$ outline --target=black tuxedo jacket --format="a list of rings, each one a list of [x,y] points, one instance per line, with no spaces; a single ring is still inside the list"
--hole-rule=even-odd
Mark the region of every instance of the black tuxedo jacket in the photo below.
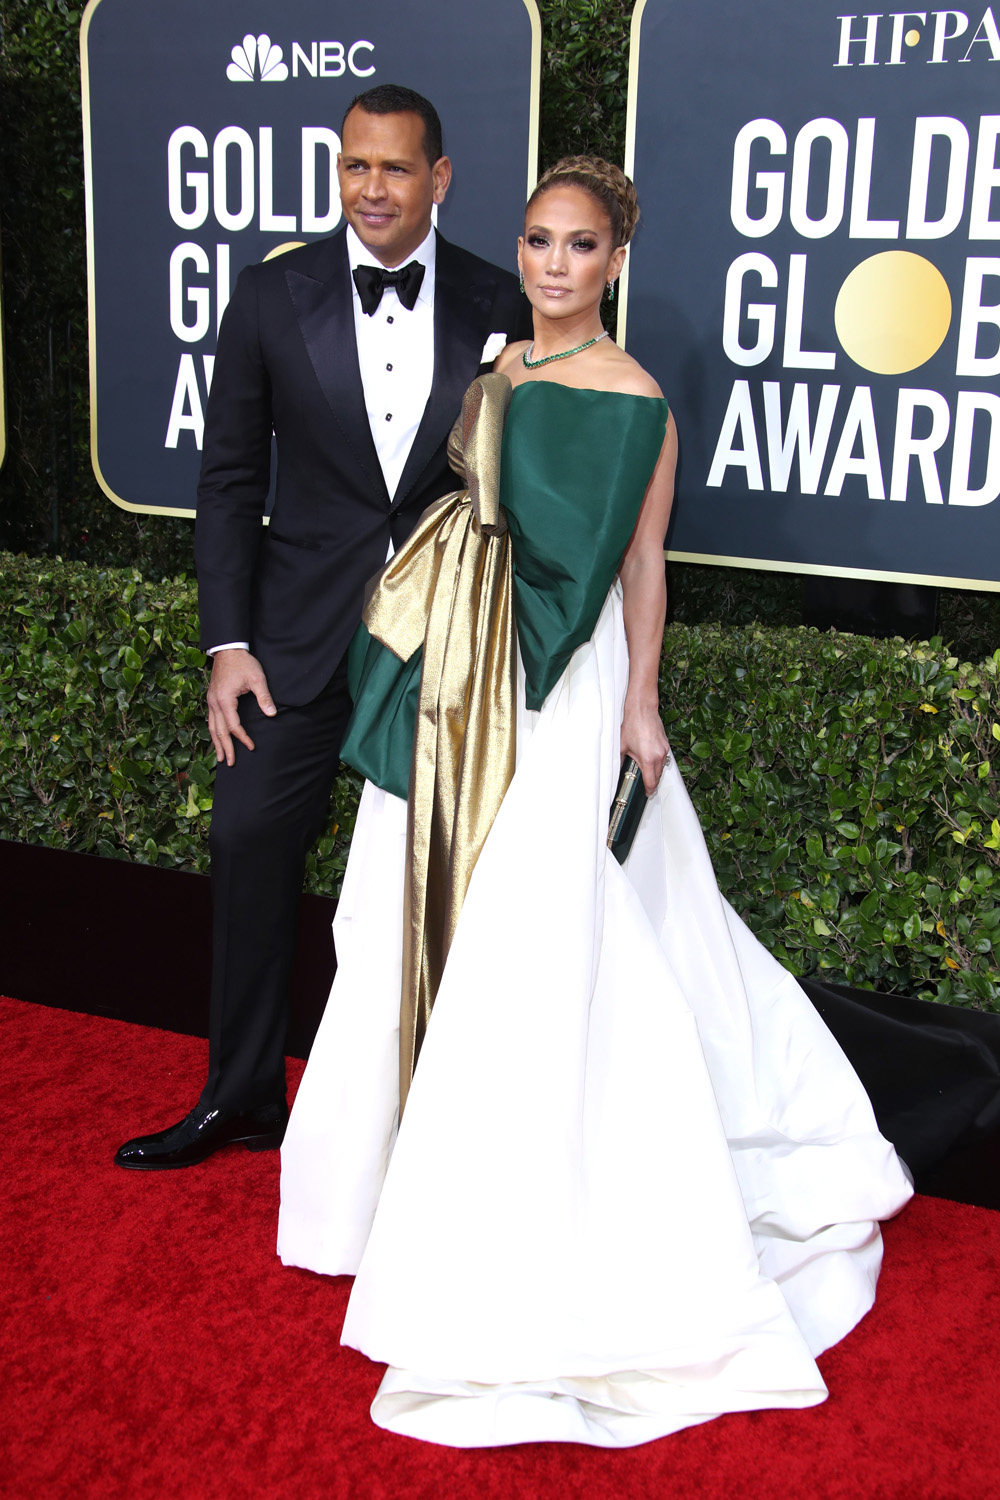
[[[242,272],[222,321],[205,427],[195,540],[203,648],[243,639],[260,660],[276,703],[294,706],[311,701],[329,681],[359,621],[366,582],[385,562],[390,537],[398,548],[428,504],[457,485],[446,459],[446,441],[489,334],[503,330],[511,340],[530,335],[530,310],[513,276],[437,236],[432,389],[395,496],[389,499],[370,429],[358,361],[345,230]],[[270,477],[272,429],[277,439],[276,497],[270,525],[261,526]]]

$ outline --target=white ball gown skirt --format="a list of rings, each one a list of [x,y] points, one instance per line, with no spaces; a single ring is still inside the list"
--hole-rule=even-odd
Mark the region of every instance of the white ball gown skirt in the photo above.
[[[665,771],[624,869],[606,851],[607,820],[619,766],[619,734],[628,663],[618,587],[538,714],[519,706],[517,771],[475,869],[398,1133],[398,1053],[406,804],[366,784],[334,929],[339,971],[290,1119],[282,1155],[278,1251],[285,1264],[356,1277],[341,1339],[389,1367],[371,1409],[375,1422],[397,1432],[461,1448],[553,1439],[613,1447],[639,1444],[727,1411],[816,1405],[827,1393],[813,1357],[844,1336],[871,1307],[882,1256],[878,1221],[899,1211],[912,1190],[851,1066],[792,977],[761,946],[719,893],[698,821],[674,762]]]

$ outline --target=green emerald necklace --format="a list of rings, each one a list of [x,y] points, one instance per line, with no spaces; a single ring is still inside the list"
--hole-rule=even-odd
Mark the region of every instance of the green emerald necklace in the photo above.
[[[522,363],[526,369],[535,369],[554,361],[568,358],[592,346],[610,335],[605,329],[602,333],[576,347],[560,353],[556,353],[533,361],[529,357],[533,351],[534,340],[522,354]]]

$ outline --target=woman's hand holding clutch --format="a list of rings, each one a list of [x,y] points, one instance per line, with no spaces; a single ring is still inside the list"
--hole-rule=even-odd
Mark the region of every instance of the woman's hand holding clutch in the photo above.
[[[620,745],[622,757],[632,756],[639,765],[647,794],[652,795],[669,760],[670,746],[659,715],[658,705],[652,704],[633,704],[626,695],[621,734]]]

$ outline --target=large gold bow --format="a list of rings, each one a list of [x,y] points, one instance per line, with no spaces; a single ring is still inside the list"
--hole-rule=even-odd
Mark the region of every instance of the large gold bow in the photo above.
[[[400,1033],[400,1107],[402,1111],[473,869],[515,770],[516,679],[509,537],[499,502],[501,440],[512,387],[506,376],[489,373],[475,380],[464,398],[461,422],[468,488],[443,497],[425,511],[413,534],[386,566],[362,616],[369,633],[405,662],[423,644],[422,673],[410,779]]]

